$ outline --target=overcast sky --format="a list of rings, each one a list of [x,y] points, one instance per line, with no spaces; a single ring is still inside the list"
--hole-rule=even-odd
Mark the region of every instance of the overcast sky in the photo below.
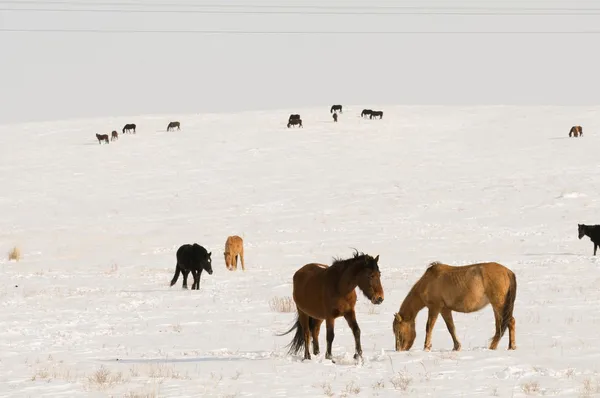
[[[575,31],[600,29],[600,15],[478,15],[328,15],[282,14],[123,13],[124,3],[114,0],[73,0],[58,4],[42,0],[34,3],[0,0],[0,62],[0,123],[103,116],[233,111],[340,104],[532,104],[599,105],[600,59],[597,34],[540,34],[518,35],[497,34],[321,35],[213,35],[166,33],[95,33],[7,32],[7,29],[185,30],[302,31]],[[338,11],[347,12],[350,6],[371,7],[378,13],[377,5],[416,5],[430,7],[509,7],[512,13],[516,7],[598,8],[600,14],[600,5],[592,1],[412,1],[307,1],[269,2],[254,0],[192,0],[164,1],[161,9],[190,11],[192,7],[175,7],[168,4],[240,4],[256,12],[259,4],[336,6]],[[82,8],[109,9],[115,12],[60,12],[6,11],[10,8],[78,9]],[[127,8],[149,10],[150,1],[130,0],[141,5]]]

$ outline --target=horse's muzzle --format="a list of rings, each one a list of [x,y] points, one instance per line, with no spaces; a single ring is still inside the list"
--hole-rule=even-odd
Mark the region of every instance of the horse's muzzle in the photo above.
[[[212,269],[207,271],[209,275],[212,275],[213,273]]]
[[[376,297],[378,298],[374,298],[372,301],[373,304],[381,304],[383,301],[384,300],[383,297]]]

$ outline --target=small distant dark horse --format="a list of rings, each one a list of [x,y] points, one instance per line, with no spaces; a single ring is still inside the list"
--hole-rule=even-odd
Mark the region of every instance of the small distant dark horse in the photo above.
[[[178,121],[173,121],[168,124],[167,131],[171,131],[170,130],[175,128],[176,127],[179,131],[180,129],[180,122]]]
[[[129,132],[131,130],[133,130],[133,133],[136,133],[136,124],[125,124],[125,125],[122,130],[122,133]]]
[[[578,125],[579,126],[574,126],[570,129],[569,133],[569,137],[571,137],[573,135],[575,136],[573,137],[583,136],[582,127]]]
[[[381,120],[383,116],[383,112],[381,111],[372,111],[370,115],[370,119],[376,118],[378,115]]]
[[[299,127],[303,127],[301,118],[299,114],[290,114],[287,126],[289,129],[291,125],[299,125]]]
[[[357,297],[355,290],[357,286],[373,304],[381,304],[384,299],[384,293],[380,278],[380,272],[378,264],[379,256],[373,257],[369,255],[356,252],[352,258],[344,260],[336,258],[331,266],[315,263],[308,263],[295,272],[293,279],[293,298],[297,308],[297,318],[291,329],[278,336],[283,336],[295,330],[295,334],[289,346],[289,354],[296,354],[304,347],[304,359],[310,359],[309,344],[312,334],[313,348],[313,355],[319,355],[319,346],[318,337],[322,322],[326,320],[326,330],[327,348],[325,358],[330,360],[332,356],[331,350],[334,337],[334,323],[336,318],[344,316],[353,333],[355,344],[355,360],[362,356],[362,349],[360,339],[360,329],[356,319],[355,308]]]
[[[195,243],[193,244],[184,244],[177,250],[176,254],[177,262],[174,276],[169,285],[172,286],[177,282],[180,272],[183,274],[183,283],[182,288],[187,289],[187,278],[190,271],[192,272],[193,279],[192,290],[199,290],[200,277],[203,270],[207,271],[210,276],[213,272],[212,267],[211,252],[207,252],[205,248]]]
[[[334,122],[337,122],[338,121],[338,117],[337,113],[333,113],[333,118]]]
[[[340,113],[344,113],[342,111],[342,105],[333,105],[330,110],[330,113],[334,113],[334,111],[338,111],[338,109]]]
[[[361,113],[361,117],[369,116],[371,115],[373,111],[370,109],[363,109],[363,111]]]
[[[111,141],[116,140],[118,140],[118,135],[117,131],[112,131],[111,136]]]
[[[597,249],[600,245],[600,225],[592,225],[578,224],[578,238],[581,239],[586,235],[590,238],[594,245],[594,249],[593,254],[595,257]]]
[[[98,140],[100,145],[104,140],[108,145],[109,143],[109,138],[108,134],[103,134],[101,135],[96,133],[96,137]]]

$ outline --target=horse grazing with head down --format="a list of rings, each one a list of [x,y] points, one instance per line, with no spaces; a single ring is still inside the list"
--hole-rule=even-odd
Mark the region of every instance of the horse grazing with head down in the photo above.
[[[106,144],[109,144],[109,136],[106,134],[97,134],[96,132],[96,137],[101,145],[102,141],[106,142]]]
[[[118,135],[117,131],[112,131],[111,134],[111,141],[116,140],[118,140]]]
[[[363,109],[363,111],[361,113],[361,117],[369,116],[370,117],[373,111],[370,109]]]
[[[335,113],[333,112],[340,111],[338,112],[342,113],[342,105],[332,105],[331,110],[330,108],[330,113]]]
[[[575,136],[573,137],[583,136],[582,127],[578,125],[572,127],[569,132],[569,136],[570,138],[573,134]]]
[[[383,116],[383,111],[372,111],[369,116],[370,119],[377,118],[378,115],[381,120]]]
[[[170,131],[172,129],[174,130],[176,127],[179,131],[180,129],[180,122],[178,121],[173,121],[169,123],[167,127],[167,131]]]
[[[228,270],[237,270],[237,260],[239,256],[242,268],[245,271],[244,257],[243,240],[240,236],[236,235],[227,237],[225,245],[224,256],[225,263]]]
[[[132,130],[135,135],[136,131],[136,124],[125,124],[122,130],[122,133],[128,132]]]
[[[384,299],[384,293],[380,278],[380,272],[378,264],[379,256],[373,257],[369,255],[356,252],[353,257],[345,260],[335,259],[331,266],[315,263],[308,263],[295,272],[293,279],[293,298],[297,308],[297,318],[291,329],[279,336],[285,335],[295,330],[295,334],[289,346],[289,354],[297,354],[304,346],[304,359],[311,359],[309,345],[311,334],[313,345],[313,355],[319,355],[319,345],[318,338],[322,322],[326,321],[326,331],[327,347],[325,358],[330,360],[332,356],[331,350],[334,337],[334,323],[336,318],[343,316],[352,330],[355,342],[355,359],[362,358],[362,349],[360,339],[360,329],[356,319],[355,308],[357,297],[355,290],[357,286],[373,304],[381,304]]]
[[[176,283],[180,273],[183,273],[183,288],[187,289],[187,278],[190,271],[192,272],[193,279],[192,290],[199,290],[200,277],[203,270],[207,271],[210,276],[213,272],[212,267],[211,252],[207,252],[205,248],[196,243],[192,244],[184,244],[177,250],[176,255],[177,262],[174,276],[169,285],[172,286]]]
[[[462,266],[452,266],[433,261],[423,275],[413,286],[402,303],[399,312],[394,314],[393,327],[396,351],[406,351],[411,348],[416,337],[415,322],[417,314],[425,307],[429,308],[424,348],[428,352],[431,348],[431,336],[437,317],[441,313],[454,344],[454,350],[458,351],[462,347],[456,336],[452,312],[471,313],[482,309],[489,304],[492,305],[495,318],[495,332],[489,348],[495,350],[506,329],[509,328],[509,342],[508,349],[512,350],[516,349],[515,336],[515,322],[513,312],[517,289],[516,276],[511,270],[500,264],[494,262],[480,263]]]

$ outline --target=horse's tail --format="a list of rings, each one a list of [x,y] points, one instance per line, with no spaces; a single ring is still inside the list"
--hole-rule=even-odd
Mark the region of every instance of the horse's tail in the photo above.
[[[514,304],[516,298],[517,288],[517,284],[516,275],[511,270],[510,275],[510,282],[508,291],[506,295],[504,306],[502,310],[501,336],[503,336],[513,316]]]
[[[170,286],[173,286],[177,281],[180,274],[180,268],[177,264],[174,276],[170,283]]]
[[[283,336],[288,334],[295,330],[296,331],[292,340],[286,347],[289,347],[288,354],[296,354],[303,348],[305,343],[304,336],[304,331],[300,323],[299,318],[297,313],[295,324],[294,322],[293,326],[289,330],[281,334],[276,334],[276,336]],[[314,318],[309,317],[309,329],[313,329],[315,321]]]

